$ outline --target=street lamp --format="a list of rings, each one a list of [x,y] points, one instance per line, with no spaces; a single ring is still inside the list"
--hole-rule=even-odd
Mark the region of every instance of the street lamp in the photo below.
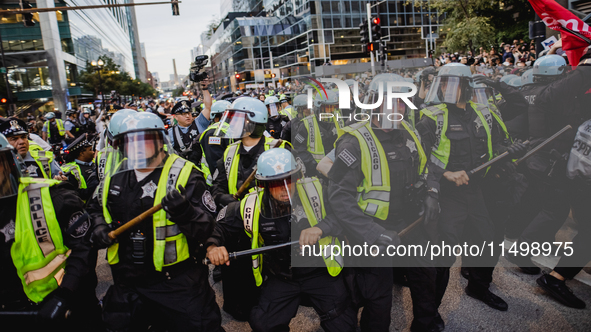
[[[99,77],[99,92],[101,95],[101,106],[104,107],[105,107],[105,101],[104,94],[102,90],[102,84],[101,71],[104,65],[104,63],[102,59],[97,60],[99,61],[92,61],[91,64],[95,69],[98,73]]]

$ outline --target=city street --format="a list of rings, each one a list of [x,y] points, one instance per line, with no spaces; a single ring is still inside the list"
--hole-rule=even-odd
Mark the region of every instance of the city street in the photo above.
[[[459,275],[460,259],[451,270],[449,285],[439,312],[446,323],[446,331],[559,331],[563,332],[576,331],[591,331],[591,276],[583,270],[574,281],[567,283],[574,293],[587,303],[588,307],[582,310],[569,308],[557,302],[545,293],[536,283],[537,276],[523,274],[512,264],[502,258],[495,270],[491,290],[509,303],[509,310],[505,312],[497,311],[466,295],[464,291],[467,281]],[[390,331],[409,331],[412,320],[412,303],[409,288],[395,285],[393,289],[393,305]],[[303,332],[322,331],[319,318],[312,308],[300,307],[297,316],[290,322],[291,331]],[[251,331],[248,322],[238,322],[222,310],[223,326],[226,330],[234,332]],[[110,273],[106,262],[98,266],[99,285],[96,293],[102,298],[110,282]],[[574,235],[572,228],[572,220],[570,219],[556,236],[558,240],[566,240]],[[222,308],[223,300],[221,290],[221,283],[216,283],[213,287],[216,292],[218,305]],[[541,269],[548,273],[551,269],[546,266]],[[210,283],[214,282],[210,276]]]

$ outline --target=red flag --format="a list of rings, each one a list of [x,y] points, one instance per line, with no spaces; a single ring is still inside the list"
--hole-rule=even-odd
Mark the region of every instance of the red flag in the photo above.
[[[591,42],[583,40],[584,38],[591,39],[591,30],[589,26],[569,11],[557,3],[553,0],[529,0],[536,13],[549,28],[560,32],[562,40],[562,48],[567,54],[570,64],[574,67],[578,65],[580,59]]]

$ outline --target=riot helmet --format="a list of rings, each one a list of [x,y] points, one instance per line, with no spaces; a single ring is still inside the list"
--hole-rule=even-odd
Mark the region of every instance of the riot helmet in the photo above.
[[[213,136],[232,139],[238,139],[250,136],[254,138],[258,138],[262,136],[264,132],[268,118],[268,112],[263,102],[251,97],[242,97],[235,100],[224,112],[220,121],[222,124],[217,129]]]
[[[450,63],[443,66],[439,71],[437,76],[434,80],[424,101],[427,104],[438,104],[443,103],[454,104],[468,102],[472,97],[471,78],[472,74],[469,67],[463,64],[455,63]]]

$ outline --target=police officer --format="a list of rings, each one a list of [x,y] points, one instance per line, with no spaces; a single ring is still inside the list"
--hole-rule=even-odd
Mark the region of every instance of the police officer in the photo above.
[[[52,112],[48,112],[45,116],[46,121],[45,122],[42,129],[43,135],[43,139],[47,141],[51,144],[57,144],[62,143],[66,135],[66,131],[64,126],[64,122],[60,119],[56,119],[56,115]]]
[[[289,121],[289,117],[283,114],[280,114],[280,107],[278,98],[272,95],[266,97],[265,101],[265,105],[267,109],[268,113],[268,120],[266,129],[270,136],[277,139],[281,137],[281,135],[283,128]]]
[[[30,319],[26,316],[2,317],[2,323],[6,326],[17,326],[22,330],[44,329],[55,330],[76,331],[82,328],[95,331],[100,329],[100,311],[94,291],[96,280],[91,262],[92,253],[88,239],[91,223],[83,208],[83,203],[68,184],[53,180],[24,177],[20,174],[19,161],[15,150],[0,133],[0,269],[0,311],[8,311],[37,312],[41,320]],[[69,310],[73,311],[71,317],[65,321],[66,314]]]
[[[95,154],[93,147],[93,144],[86,139],[86,135],[81,135],[67,147],[67,151],[69,151],[65,158],[66,163],[61,166],[63,174],[68,177],[68,181],[70,181],[74,187],[78,189],[78,193],[81,199],[85,202],[88,200],[95,190],[99,183],[96,167],[93,161]]]
[[[335,116],[335,112],[338,101],[337,94],[329,90],[327,96],[317,95],[314,100],[314,113],[307,109],[306,95],[297,96],[294,104],[298,110],[298,117],[303,116],[296,129],[292,129],[293,134],[290,141],[294,143],[294,147],[305,166],[305,172],[307,176],[312,176],[317,175],[316,169],[319,162],[332,148],[337,137],[337,129],[336,120],[330,117]]]
[[[529,188],[524,195],[522,206],[518,214],[512,218],[517,221],[525,220],[527,224],[518,238],[518,242],[553,242],[556,233],[568,216],[570,209],[570,200],[568,196],[568,182],[565,176],[566,158],[574,140],[575,130],[570,130],[560,136],[549,145],[526,160],[523,170],[528,179]],[[578,99],[585,84],[574,87],[577,82],[564,85],[570,89],[557,88],[557,82],[565,78],[567,64],[563,57],[553,54],[538,58],[532,71],[534,83],[524,93],[529,104],[528,113],[528,132],[533,146],[538,144],[568,124],[577,129],[583,121],[580,113],[582,108]],[[507,259],[520,267],[522,272],[529,274],[539,274],[541,269],[531,262],[530,255],[525,256],[508,254]],[[576,79],[581,80],[578,75],[572,75]]]
[[[113,152],[112,143],[114,139],[119,133],[119,129],[123,121],[126,117],[137,113],[136,111],[129,109],[121,109],[113,115],[99,142],[95,160],[98,180],[102,182],[104,178],[108,176],[110,168],[113,165],[111,152]]]
[[[440,182],[440,190],[432,189],[432,194],[438,196],[441,209],[438,222],[439,240],[451,245],[458,244],[466,229],[470,230],[467,238],[476,243],[489,242],[493,240],[494,229],[484,202],[480,187],[485,171],[468,176],[468,171],[493,158],[495,154],[506,151],[515,159],[525,152],[525,147],[521,144],[511,145],[508,149],[502,145],[504,135],[497,120],[496,114],[492,114],[488,106],[472,102],[471,70],[463,64],[451,63],[441,68],[425,100],[426,105],[433,105],[421,110],[421,119],[416,127],[425,143],[426,150],[430,153],[428,178],[432,182]],[[508,309],[508,303],[488,290],[497,258],[489,255],[483,255],[479,262],[480,267],[469,267],[469,280],[466,293],[495,309],[504,311]],[[456,256],[441,256],[440,266],[449,268],[456,260]],[[440,292],[438,302],[444,294]]]
[[[212,191],[216,204],[222,207],[237,200],[234,196],[255,167],[258,156],[264,151],[274,147],[291,147],[290,143],[263,136],[263,134],[267,126],[268,112],[264,104],[251,97],[242,97],[235,100],[225,111],[220,125],[215,133],[216,137],[239,140],[241,141],[230,144],[224,153],[223,158],[218,161]],[[255,185],[252,182],[249,188]]]
[[[92,113],[91,109],[85,108],[82,112],[82,116],[79,120],[81,132],[84,133],[92,135],[96,133],[96,124],[90,117]]]
[[[198,141],[199,139],[199,130],[197,124],[197,120],[193,121],[190,105],[190,102],[186,101],[179,101],[172,109],[171,113],[174,117],[177,123],[170,128],[168,132],[170,142],[171,142],[175,152],[180,156],[192,162],[197,165],[201,165],[201,158],[203,153]]]
[[[74,110],[67,110],[66,113],[67,118],[64,123],[65,133],[65,140],[68,145],[81,134],[80,126],[77,119],[77,112]]]
[[[566,284],[566,280],[573,279],[591,259],[590,253],[591,235],[591,212],[588,198],[591,193],[591,173],[589,169],[589,138],[591,113],[588,106],[591,101],[591,95],[587,92],[591,87],[591,52],[588,50],[581,60],[577,68],[562,78],[546,85],[536,96],[534,106],[543,113],[536,121],[530,121],[530,133],[532,133],[531,123],[543,124],[549,132],[558,126],[567,123],[578,129],[567,132],[567,137],[571,137],[569,155],[566,165],[560,164],[553,165],[557,176],[556,181],[566,182],[566,190],[569,204],[574,218],[577,224],[577,233],[570,248],[564,248],[564,253],[553,271],[538,278],[537,282],[546,292],[565,305],[574,308],[584,309],[586,304],[573,293]],[[532,225],[544,219],[538,215],[523,233],[523,239],[533,229]],[[552,68],[540,68],[536,69],[539,59],[534,66],[534,74],[554,69]],[[554,147],[560,154],[568,142],[564,141]],[[554,125],[551,121],[557,121],[554,117],[554,112],[562,119],[562,123]],[[556,215],[556,223],[561,224],[565,219],[564,215]],[[542,228],[548,224],[538,224]],[[566,174],[567,180],[562,176]]]
[[[376,245],[383,248],[401,243],[397,233],[417,218],[422,206],[409,202],[407,197],[412,194],[406,189],[414,186],[424,175],[427,160],[419,135],[406,121],[401,121],[406,112],[406,105],[401,101],[388,108],[386,103],[364,116],[364,120],[344,128],[344,133],[336,143],[334,164],[328,173],[328,199],[337,219],[341,222],[347,236],[352,245]],[[357,282],[361,296],[360,306],[364,307],[361,319],[362,331],[389,331],[392,302],[393,270],[391,260],[375,262],[368,257],[357,259],[347,257],[347,263],[356,264]],[[408,266],[407,273],[413,301],[414,320],[412,326],[413,331],[441,330],[443,322],[437,312],[437,296],[442,296],[441,282],[442,276],[428,261],[416,262],[402,261],[399,266]],[[372,81],[372,103],[376,102],[379,94],[387,90],[386,82],[405,81],[397,74],[378,74]],[[431,221],[439,209],[436,196],[430,195],[426,200],[427,219]],[[426,242],[423,234],[411,241]],[[414,197],[413,202],[424,198]],[[431,187],[437,187],[437,183],[432,183]]]
[[[281,106],[280,114],[287,116],[289,120],[291,120],[298,115],[297,114],[297,113],[292,105],[290,105],[291,97],[288,95],[282,94],[279,99]]]
[[[115,283],[109,290],[104,300],[104,319],[109,329],[125,329],[136,323],[145,327],[154,324],[180,331],[219,331],[221,319],[215,296],[207,281],[208,269],[201,264],[196,264],[195,255],[199,255],[199,244],[205,241],[213,228],[213,216],[216,209],[201,172],[190,162],[170,153],[171,147],[165,147],[164,127],[159,117],[152,113],[142,112],[126,117],[114,142],[114,161],[108,186],[102,189],[104,205],[96,197],[89,201],[88,210],[94,223],[92,238],[94,245],[108,247],[107,256]],[[159,202],[163,209],[146,218],[143,222],[122,233],[114,243],[107,234]]]
[[[241,234],[246,232],[251,240],[251,248],[257,248],[263,245],[274,245],[288,242],[299,237],[301,245],[313,246],[318,242],[324,245],[334,244],[340,247],[339,241],[336,237],[340,231],[338,224],[329,214],[323,200],[322,188],[317,178],[302,178],[301,167],[289,151],[280,147],[262,153],[257,162],[256,181],[261,188],[248,194],[242,201],[230,204],[221,212],[214,232],[207,242],[208,257],[215,265],[230,264],[226,247]],[[291,248],[287,247],[258,256],[252,262],[252,272],[257,286],[263,285],[259,304],[251,312],[249,322],[254,331],[277,331],[289,330],[289,322],[296,314],[303,297],[308,299],[320,317],[322,328],[326,331],[355,331],[356,324],[356,311],[352,308],[344,279],[342,275],[343,261],[341,256],[323,258],[311,257],[299,267],[293,266],[290,256]]]
[[[226,108],[227,108],[232,104],[226,100],[220,100],[213,103],[210,114],[213,123],[203,132],[199,138],[199,143],[202,148],[204,156],[207,162],[210,174],[214,174],[217,169],[217,162],[222,158],[225,151],[231,140],[227,139],[223,139],[219,137],[215,137],[214,134],[219,126],[221,118]]]
[[[293,144],[292,137],[292,133],[296,132],[296,130],[304,117],[311,114],[309,111],[307,115],[304,115],[304,113],[307,108],[307,99],[306,95],[299,95],[294,98],[293,103],[293,108],[292,112],[293,116],[289,122],[285,126],[281,134],[281,139],[289,142]]]
[[[55,160],[52,151],[46,151],[40,146],[29,140],[29,135],[26,129],[26,124],[22,120],[11,118],[6,119],[4,118],[0,120],[0,132],[4,135],[10,144],[15,148],[15,152],[22,158],[27,176],[41,178],[51,179],[61,171],[59,164]]]

